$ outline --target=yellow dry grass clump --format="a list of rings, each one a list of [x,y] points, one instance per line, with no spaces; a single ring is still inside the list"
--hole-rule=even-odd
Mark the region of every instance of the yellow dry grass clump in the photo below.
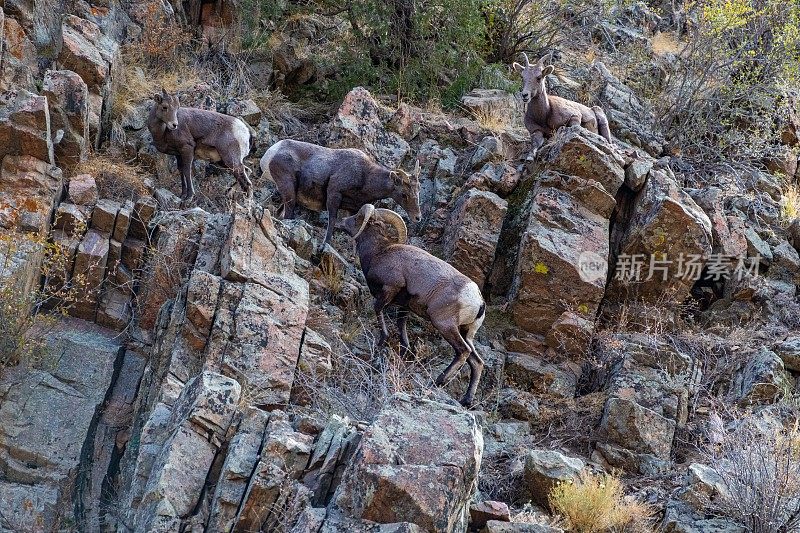
[[[652,511],[648,506],[634,500],[625,500],[622,484],[617,477],[607,474],[598,475],[583,473],[577,481],[560,483],[551,490],[548,498],[552,510],[563,517],[570,531],[581,533],[622,532],[642,532],[650,530],[647,523]]]
[[[782,213],[782,217],[785,222],[789,223],[796,218],[800,217],[800,185],[792,184],[786,186],[784,190],[781,209]]]

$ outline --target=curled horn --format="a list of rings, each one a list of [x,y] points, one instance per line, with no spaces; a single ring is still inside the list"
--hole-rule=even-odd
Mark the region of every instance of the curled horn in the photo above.
[[[521,53],[525,61],[526,68],[527,67],[532,66],[527,55],[525,52],[523,52]]]
[[[406,244],[408,237],[406,225],[402,218],[395,212],[391,210],[382,208],[379,208],[375,210],[382,216],[385,221],[394,226],[398,234],[398,244]]]
[[[373,204],[366,204],[361,208],[360,212],[363,212],[364,216],[362,223],[359,229],[353,237],[354,239],[358,237],[366,227],[369,220],[372,216],[376,209]]]
[[[538,64],[543,67],[547,61],[547,63],[548,63],[552,61],[553,50],[552,52],[552,50],[547,54],[546,54],[540,58]]]

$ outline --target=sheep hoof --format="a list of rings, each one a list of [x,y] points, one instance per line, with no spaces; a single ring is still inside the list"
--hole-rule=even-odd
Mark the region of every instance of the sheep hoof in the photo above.
[[[435,381],[435,385],[439,387],[443,386],[445,381],[444,378],[444,374],[440,374],[436,379]]]
[[[474,400],[471,398],[464,397],[460,402],[460,403],[463,407],[468,409],[472,407]]]

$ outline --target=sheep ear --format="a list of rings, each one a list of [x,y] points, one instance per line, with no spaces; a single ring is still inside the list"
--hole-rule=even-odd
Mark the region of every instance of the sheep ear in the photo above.
[[[520,73],[521,73],[524,71],[525,67],[519,63],[515,62],[514,62],[512,66],[514,70]]]
[[[153,100],[157,103],[160,104],[162,101],[162,95],[157,93],[153,96]]]
[[[547,65],[543,70],[543,76],[546,76],[552,74],[554,71],[554,66],[552,65]]]

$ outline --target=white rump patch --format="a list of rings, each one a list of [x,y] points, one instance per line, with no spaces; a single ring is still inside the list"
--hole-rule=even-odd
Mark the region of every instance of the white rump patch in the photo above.
[[[459,302],[461,305],[459,312],[459,325],[471,324],[476,321],[476,317],[484,301],[479,288],[474,282],[470,281],[462,290],[460,295]],[[483,316],[478,319],[478,325],[483,322]]]
[[[234,136],[240,148],[241,164],[250,152],[250,131],[246,124],[242,120],[238,118],[234,120],[233,131]]]
[[[271,174],[269,169],[269,165],[272,159],[278,151],[280,151],[283,141],[281,140],[272,145],[265,153],[260,160],[260,167],[262,172],[262,176],[269,180],[275,182]]]

